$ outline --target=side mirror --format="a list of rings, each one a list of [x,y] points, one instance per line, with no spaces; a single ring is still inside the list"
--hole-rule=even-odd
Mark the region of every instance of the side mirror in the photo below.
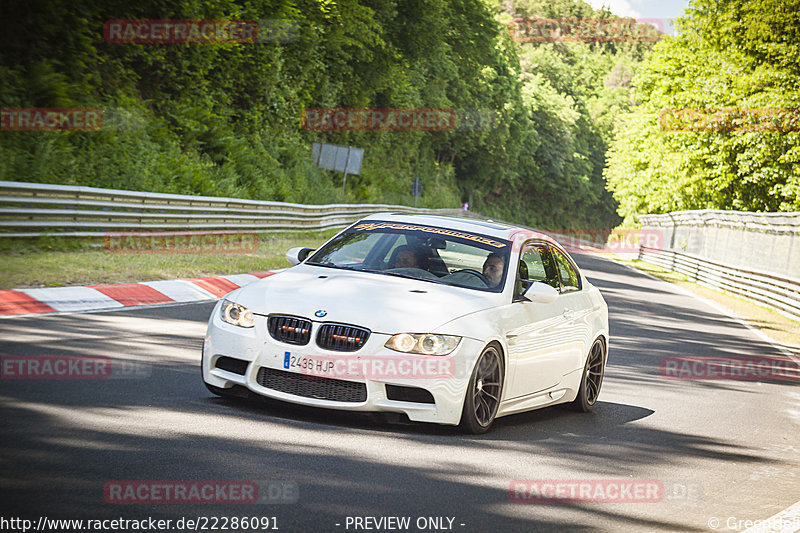
[[[551,303],[557,299],[559,293],[556,289],[546,283],[538,282],[531,282],[529,286],[523,294],[523,296],[533,302],[546,304]]]
[[[304,261],[310,254],[314,249],[310,248],[300,247],[296,247],[291,249],[286,252],[285,256],[288,262],[293,266],[298,264]]]

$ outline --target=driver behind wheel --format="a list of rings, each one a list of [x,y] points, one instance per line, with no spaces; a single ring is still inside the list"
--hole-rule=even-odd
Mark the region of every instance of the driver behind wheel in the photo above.
[[[504,268],[504,260],[499,254],[492,252],[487,257],[483,266],[483,275],[490,281],[492,286],[498,286],[502,281],[502,276]]]

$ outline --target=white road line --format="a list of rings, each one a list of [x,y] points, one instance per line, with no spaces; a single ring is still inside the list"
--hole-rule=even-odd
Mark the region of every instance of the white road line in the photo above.
[[[31,289],[20,289],[20,291],[60,312],[70,312],[124,307],[121,303],[93,288],[80,286],[80,287],[39,288]]]
[[[171,302],[156,304],[146,304],[130,306],[123,306],[111,308],[104,308],[80,310],[60,312],[42,312],[13,315],[0,315],[0,320],[14,319],[19,318],[35,318],[56,316],[63,315],[88,314],[112,313],[154,308],[175,307],[180,306],[211,302],[212,300],[208,298],[204,298],[193,301]]]
[[[756,521],[759,523],[741,533],[795,533],[800,531],[800,501],[790,507],[767,519]]]
[[[231,275],[220,276],[241,287],[253,282],[259,281],[259,278],[250,274],[235,274]]]
[[[605,256],[606,259],[654,280],[669,283],[673,288],[702,302],[742,325],[768,344],[772,346],[783,354],[795,361],[800,362],[799,358],[790,350],[741,318],[734,313],[715,302],[698,295],[689,290],[666,281],[643,271]],[[758,523],[741,533],[795,533],[800,532],[800,501],[766,520],[754,520]]]
[[[146,285],[160,292],[169,298],[177,302],[188,302],[202,300],[215,300],[217,297],[204,289],[184,280],[158,280],[160,281],[141,282],[141,284]]]

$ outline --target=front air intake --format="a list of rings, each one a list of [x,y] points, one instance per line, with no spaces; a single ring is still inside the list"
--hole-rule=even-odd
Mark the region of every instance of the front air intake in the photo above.
[[[240,375],[245,375],[247,367],[249,363],[247,361],[227,356],[220,356],[215,362],[214,367],[223,370]]]
[[[435,404],[435,400],[430,392],[422,388],[405,386],[391,385],[387,384],[385,387],[387,399],[391,400],[429,404]]]
[[[261,366],[257,374],[257,383],[263,387],[273,390],[303,397],[340,402],[361,403],[367,401],[367,389],[364,383],[306,375]]]

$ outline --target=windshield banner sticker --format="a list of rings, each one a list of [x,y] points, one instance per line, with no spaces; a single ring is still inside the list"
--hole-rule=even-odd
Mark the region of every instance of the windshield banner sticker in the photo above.
[[[507,244],[484,236],[461,232],[454,230],[430,227],[411,224],[405,224],[381,222],[375,223],[361,223],[355,226],[353,230],[362,231],[372,231],[380,229],[415,231],[458,238],[481,243],[497,248],[504,248]]]

